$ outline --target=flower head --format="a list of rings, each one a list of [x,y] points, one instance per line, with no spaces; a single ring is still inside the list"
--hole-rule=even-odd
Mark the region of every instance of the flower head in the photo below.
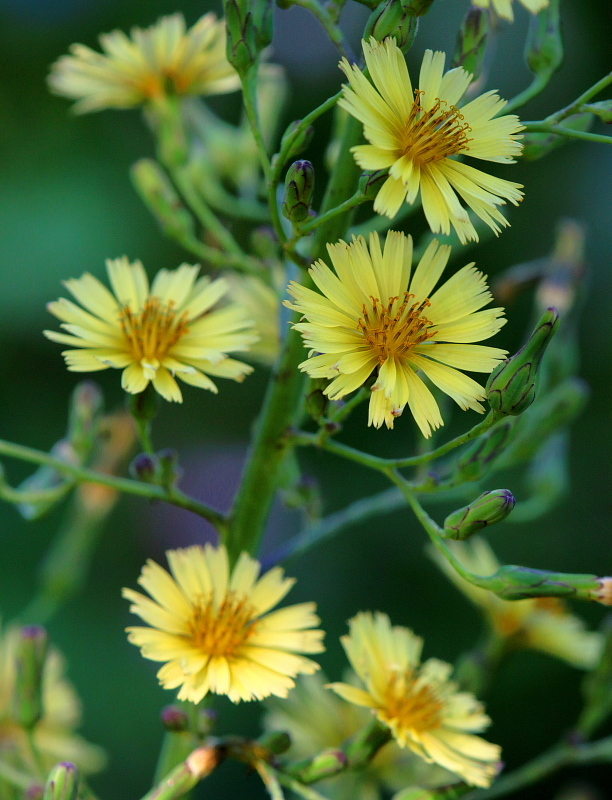
[[[326,677],[319,672],[313,675],[299,677],[295,688],[285,700],[270,699],[266,701],[267,712],[263,720],[266,730],[289,732],[292,745],[287,755],[292,760],[305,759],[322,750],[339,747],[369,724],[372,713],[366,708],[346,703],[328,689]],[[432,787],[441,786],[452,782],[453,776],[441,767],[426,763],[420,758],[391,740],[378,751],[373,759],[357,771],[349,770],[320,785],[325,795],[333,800],[376,800],[385,795],[385,791],[397,791],[410,784]],[[344,677],[348,684],[357,685],[357,677],[351,671]]]
[[[438,764],[461,776],[469,785],[488,786],[499,770],[500,748],[472,734],[483,730],[490,722],[481,704],[469,693],[457,691],[456,684],[449,680],[453,666],[432,658],[420,665],[422,640],[406,627],[393,626],[385,614],[361,613],[349,621],[350,633],[341,640],[350,662],[366,688],[359,688],[343,683],[334,683],[329,686],[346,700],[369,709],[379,720],[390,728],[399,746],[409,748],[427,761]]]
[[[497,208],[508,200],[516,205],[521,199],[520,185],[490,175],[456,159],[460,154],[483,160],[505,163],[513,162],[522,149],[516,134],[523,129],[516,114],[497,117],[506,103],[493,91],[483,94],[460,108],[457,105],[471,82],[472,75],[460,67],[444,73],[445,54],[426,50],[422,63],[418,89],[414,91],[403,55],[393,38],[380,43],[373,39],[362,44],[372,84],[356,66],[343,60],[340,65],[350,81],[339,104],[364,124],[364,135],[370,144],[353,147],[353,154],[358,165],[365,170],[389,169],[389,175],[375,199],[374,210],[390,217],[395,216],[403,202],[414,203],[419,193],[430,230],[449,234],[451,224],[461,241],[478,240],[478,235],[457,195],[488,225],[497,233],[509,223]]]
[[[373,372],[376,376],[370,399],[369,424],[379,427],[385,422],[389,428],[407,404],[425,438],[443,423],[437,403],[417,371],[421,371],[436,386],[456,401],[461,408],[484,411],[479,401],[485,397],[482,387],[459,369],[490,373],[506,351],[471,343],[493,336],[505,322],[500,308],[478,311],[492,299],[483,275],[468,264],[433,292],[448,260],[450,249],[434,240],[429,246],[411,277],[412,239],[401,233],[390,231],[382,249],[377,233],[371,234],[368,245],[363,237],[327,246],[336,274],[321,261],[315,263],[310,273],[321,294],[295,283],[290,284],[289,291],[296,301],[288,306],[303,314],[307,321],[294,325],[302,334],[311,356],[299,366],[312,377],[333,379],[324,392],[334,401],[364,385]]]
[[[301,673],[313,673],[319,668],[315,662],[298,654],[321,652],[323,632],[312,628],[319,623],[314,603],[301,603],[268,613],[287,593],[294,583],[294,579],[284,578],[282,569],[275,567],[258,580],[260,564],[243,552],[231,571],[225,546],[213,547],[209,544],[166,552],[171,574],[151,560],[143,569],[139,581],[153,599],[129,589],[123,589],[123,596],[132,602],[131,610],[153,627],[128,627],[129,640],[141,648],[144,657],[167,662],[158,672],[160,683],[167,689],[181,688],[177,698],[198,703],[210,692],[227,695],[233,702],[263,698],[273,694],[284,698],[294,685],[294,677]]]
[[[227,357],[228,352],[245,349],[257,339],[245,311],[235,303],[211,310],[229,288],[223,279],[212,281],[206,276],[196,280],[199,267],[185,264],[174,270],[161,269],[150,286],[141,261],[131,263],[125,257],[107,261],[107,269],[113,293],[87,272],[80,278],[67,281],[66,286],[83,308],[64,298],[48,304],[48,310],[62,321],[62,326],[68,333],[44,331],[51,340],[76,347],[63,352],[69,370],[83,372],[102,370],[110,367],[122,368],[122,387],[129,393],[141,393],[151,381],[155,389],[167,400],[181,402],[182,395],[174,376],[189,384],[218,392],[209,375],[241,380],[252,371],[252,367]]]
[[[512,0],[472,0],[473,5],[483,8],[487,8],[491,6],[500,17],[513,22]],[[549,0],[520,0],[521,4],[533,14],[538,13],[549,5]]]
[[[432,550],[432,558],[459,589],[476,605],[483,610],[490,625],[497,635],[506,638],[512,646],[536,649],[558,657],[579,668],[592,669],[599,661],[603,644],[601,633],[587,631],[582,620],[571,613],[567,605],[559,598],[537,598],[514,601],[507,601],[466,581],[452,568],[448,562]],[[460,562],[470,571],[479,575],[492,575],[499,569],[500,565],[492,550],[484,539],[475,536],[468,542],[447,542]]]
[[[56,649],[52,648],[48,652],[43,673],[42,686],[43,715],[34,730],[34,742],[43,759],[45,770],[49,770],[58,760],[71,761],[86,773],[96,772],[104,767],[105,757],[101,748],[87,742],[75,732],[80,722],[81,713],[80,702],[71,684],[66,680],[64,659]],[[18,769],[29,770],[31,766],[31,745],[26,731],[19,726],[12,713],[12,704],[15,690],[16,672],[15,660],[19,634],[18,629],[11,629],[0,635],[0,758]],[[11,797],[12,790],[0,777],[0,797]]]
[[[209,95],[233,91],[240,86],[239,77],[227,60],[225,48],[226,34],[225,24],[212,13],[205,14],[188,31],[182,14],[177,13],[163,18],[147,29],[133,28],[129,37],[119,30],[99,36],[103,54],[80,44],[71,45],[71,55],[62,56],[52,67],[49,83],[53,92],[78,101],[74,107],[77,112],[96,111],[105,108],[128,108],[172,95]]]

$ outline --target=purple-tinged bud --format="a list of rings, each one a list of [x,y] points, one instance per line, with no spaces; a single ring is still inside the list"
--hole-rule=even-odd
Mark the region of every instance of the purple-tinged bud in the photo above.
[[[20,630],[15,657],[15,668],[16,676],[13,700],[13,711],[15,720],[27,730],[31,730],[41,718],[43,714],[42,683],[48,648],[48,636],[46,630],[40,626],[34,625],[24,627]]]
[[[139,480],[149,483],[155,483],[157,474],[157,462],[156,458],[146,453],[141,453],[134,458],[130,465],[129,470],[132,475]]]
[[[179,706],[173,705],[169,705],[162,710],[161,715],[162,723],[167,730],[177,732],[188,730],[189,720],[187,713]]]
[[[489,525],[502,521],[508,516],[515,506],[515,499],[512,493],[507,490],[500,489],[486,492],[468,505],[450,514],[444,522],[444,535],[448,538],[459,540],[465,540]]]
[[[533,402],[536,396],[538,371],[546,349],[559,324],[559,315],[556,309],[550,307],[544,314],[526,344],[513,356],[499,364],[490,375],[486,388],[489,404],[494,411],[510,415],[518,415],[524,412]]]
[[[49,774],[45,788],[44,800],[77,800],[79,787],[79,774],[75,765],[69,762],[63,762],[56,765]]]
[[[24,795],[24,800],[43,800],[44,796],[45,789],[44,785],[36,783],[37,784],[33,784],[26,789]]]
[[[287,173],[285,180],[285,195],[282,208],[284,216],[294,223],[302,222],[307,219],[310,213],[310,206],[314,189],[315,172],[311,162],[304,160],[293,162]]]

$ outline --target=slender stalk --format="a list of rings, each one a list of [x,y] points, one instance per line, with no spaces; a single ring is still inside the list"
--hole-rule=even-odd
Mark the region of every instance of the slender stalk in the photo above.
[[[292,791],[292,792],[306,800],[328,800],[323,795],[309,787],[301,783],[287,775],[277,770],[276,775],[279,783]]]
[[[192,498],[175,488],[167,489],[157,485],[145,483],[125,478],[120,478],[68,463],[47,453],[0,439],[0,455],[4,455],[29,462],[52,467],[62,474],[69,476],[79,483],[92,483],[107,486],[121,492],[147,498],[151,500],[162,500],[191,511],[206,519],[214,525],[220,533],[224,532],[226,525],[225,517],[219,512]]]
[[[72,490],[74,484],[71,482],[65,482],[53,488],[29,491],[15,489],[5,483],[0,483],[0,499],[12,504],[21,505],[35,505],[41,503],[56,503],[65,495]]]
[[[524,105],[543,91],[548,84],[552,76],[552,73],[541,73],[534,76],[531,84],[514,97],[509,100],[503,110],[504,114],[510,113]]]
[[[589,101],[605,88],[612,83],[612,73],[611,71],[590,87],[571,103],[567,106],[548,116],[544,121],[547,122],[557,122],[579,111],[581,106]]]
[[[597,134],[568,128],[562,125],[558,124],[543,122],[527,122],[525,125],[525,130],[531,132],[542,132],[560,135],[570,138],[592,142],[612,144],[612,136],[608,136],[603,134]]]
[[[306,235],[336,216],[352,209],[365,202],[368,199],[358,190],[354,195],[343,203],[327,212],[300,226],[299,231],[301,235]]]

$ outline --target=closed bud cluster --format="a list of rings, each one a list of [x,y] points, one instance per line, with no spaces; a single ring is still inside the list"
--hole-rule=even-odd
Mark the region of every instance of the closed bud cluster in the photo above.
[[[21,629],[18,641],[15,659],[15,669],[16,677],[13,701],[14,707],[14,718],[26,729],[31,730],[41,718],[43,714],[42,683],[48,648],[48,634],[42,626],[26,626]]]
[[[376,171],[367,171],[363,173],[359,181],[358,187],[363,196],[371,200],[375,199],[383,184],[388,178],[387,170],[378,170]]]
[[[490,375],[486,388],[489,404],[492,409],[501,413],[511,415],[520,415],[533,403],[536,395],[538,371],[547,347],[558,326],[559,316],[555,308],[550,308],[545,312],[527,343],[513,356],[499,364]]]
[[[539,13],[531,18],[530,26],[525,46],[525,59],[531,71],[538,75],[550,76],[559,69],[563,60],[563,46],[560,27],[559,0],[551,0],[550,4]]]
[[[79,787],[79,774],[75,765],[69,762],[64,762],[56,765],[50,772],[45,788],[43,800],[77,800]]]
[[[472,74],[474,80],[479,77],[486,52],[487,40],[490,28],[490,15],[487,9],[473,7],[468,12],[459,31],[453,61],[453,66],[462,68]]]
[[[457,462],[456,470],[463,480],[470,481],[478,480],[491,466],[510,444],[513,425],[513,421],[509,421],[502,424],[498,424],[485,435],[478,440],[460,456]]]
[[[273,12],[272,3],[265,0],[256,0],[252,4],[243,0],[225,0],[224,4],[227,29],[227,57],[229,61],[239,74],[243,74],[256,65],[259,53],[271,43],[273,32]]]
[[[195,229],[193,218],[181,202],[173,186],[160,166],[152,159],[142,158],[131,167],[131,176],[134,187],[145,204],[157,220],[163,231],[173,238],[179,239],[194,235]]]
[[[378,41],[382,41],[388,37],[393,37],[399,48],[405,52],[409,49],[413,42],[417,32],[418,22],[416,15],[409,10],[410,3],[405,0],[386,0],[375,9],[368,21],[363,37],[367,42],[372,37]]]
[[[489,525],[503,521],[513,509],[516,501],[512,493],[508,490],[500,489],[486,492],[468,505],[450,514],[444,522],[444,535],[449,538],[457,540],[465,540]]]
[[[314,189],[314,169],[310,161],[302,160],[293,163],[287,172],[285,183],[285,194],[282,207],[283,215],[295,224],[306,220],[310,213],[310,206]]]
[[[280,145],[280,151],[283,152],[287,148],[286,156],[287,160],[294,158],[306,149],[312,140],[314,133],[314,126],[309,126],[304,129],[300,129],[301,120],[294,120],[286,129],[282,137]]]

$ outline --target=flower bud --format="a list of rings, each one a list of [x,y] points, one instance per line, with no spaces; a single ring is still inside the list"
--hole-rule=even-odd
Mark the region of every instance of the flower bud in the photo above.
[[[360,178],[358,186],[359,190],[367,199],[374,200],[383,184],[388,178],[387,170],[378,170],[373,172],[369,171],[364,172]]]
[[[309,126],[304,129],[300,129],[301,124],[301,120],[294,120],[286,129],[282,137],[280,145],[280,152],[284,152],[285,147],[287,147],[286,157],[288,161],[299,154],[309,146],[314,134],[314,126]]]
[[[48,635],[44,628],[36,625],[23,627],[20,632],[15,657],[15,667],[16,677],[13,701],[13,710],[15,720],[28,730],[32,729],[43,715],[42,686],[43,674],[46,661],[48,646]]]
[[[169,705],[162,710],[161,715],[162,723],[167,730],[177,732],[181,732],[188,729],[189,721],[188,715],[180,706],[174,705]]]
[[[316,388],[306,396],[306,412],[317,421],[321,421],[326,415],[329,405],[329,399],[320,388]]]
[[[162,230],[172,238],[180,239],[193,236],[195,232],[194,220],[191,215],[183,205],[173,186],[160,166],[154,160],[143,158],[136,162],[131,169],[131,176],[134,187],[147,207],[156,219]]]
[[[553,308],[549,308],[544,314],[526,344],[513,356],[499,364],[490,375],[486,388],[489,404],[492,409],[504,414],[518,415],[524,412],[535,400],[538,371],[545,351],[558,326],[559,318],[558,312]]]
[[[239,74],[244,74],[256,64],[257,56],[259,49],[257,40],[258,38],[253,16],[244,0],[225,0],[224,6],[227,31],[226,53],[228,60]]]
[[[342,750],[334,749],[329,749],[321,752],[309,759],[289,766],[287,770],[292,776],[302,783],[308,784],[317,781],[334,776],[345,768],[347,761],[347,756]]]
[[[608,100],[587,104],[582,105],[582,109],[596,115],[605,123],[612,123],[612,100]]]
[[[100,387],[93,381],[83,381],[76,386],[72,394],[70,405],[67,438],[78,455],[86,458],[92,448],[103,406],[103,398]]]
[[[559,0],[550,0],[549,5],[537,14],[531,17],[529,29],[525,45],[525,59],[531,71],[538,75],[550,77],[559,69],[563,60],[563,46],[560,27]]]
[[[606,604],[604,583],[608,579],[586,574],[557,573],[514,565],[504,565],[487,580],[487,588],[505,600],[518,600],[536,597],[562,597],[587,600],[595,600]]]
[[[465,540],[489,525],[502,521],[510,514],[516,502],[514,497],[510,491],[501,489],[486,492],[468,505],[450,514],[444,522],[444,535],[449,538],[457,540]]]
[[[371,15],[368,21],[363,37],[367,41],[372,37],[379,42],[388,37],[393,37],[401,50],[407,51],[413,43],[417,31],[418,23],[416,15],[408,10],[406,0],[384,0]]]
[[[478,440],[461,455],[457,461],[456,472],[465,481],[477,481],[493,463],[501,455],[512,440],[511,434],[514,426],[514,420],[498,424]]]
[[[429,9],[433,2],[433,0],[408,0],[405,3],[406,11],[416,17],[421,16],[427,13]]]
[[[137,479],[149,483],[155,483],[158,467],[156,458],[146,453],[141,453],[132,460],[129,469],[130,473]]]
[[[287,172],[285,183],[285,195],[282,208],[284,216],[294,223],[303,222],[310,214],[310,205],[314,188],[314,170],[312,165],[309,161],[304,160],[294,162]]]
[[[43,800],[77,800],[79,784],[79,774],[75,765],[69,762],[63,762],[56,765],[49,774],[45,788]]]
[[[290,747],[292,742],[289,734],[284,731],[272,731],[262,735],[257,741],[258,745],[276,755],[284,754]]]
[[[480,75],[485,54],[490,26],[490,16],[488,9],[472,7],[467,14],[458,33],[453,63],[453,67],[461,67],[473,75],[473,81]]]
[[[168,489],[173,488],[178,482],[182,476],[182,470],[179,465],[179,456],[177,451],[171,448],[167,448],[157,453],[158,469],[158,482],[164,487]]]

